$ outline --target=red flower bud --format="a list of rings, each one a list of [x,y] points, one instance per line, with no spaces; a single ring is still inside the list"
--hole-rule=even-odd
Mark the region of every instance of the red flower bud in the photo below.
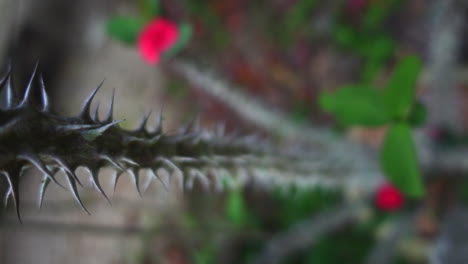
[[[395,211],[399,209],[403,206],[404,202],[404,198],[402,193],[396,188],[392,185],[388,183],[386,183],[378,188],[377,193],[376,191],[375,203],[377,207],[378,208],[384,211]]]
[[[142,57],[147,63],[152,64],[156,64],[159,62],[161,54],[171,48],[172,45],[177,41],[178,35],[178,30],[177,25],[170,21],[166,19],[162,18],[156,18],[150,22],[144,27],[139,36],[137,46],[138,44],[138,49]]]

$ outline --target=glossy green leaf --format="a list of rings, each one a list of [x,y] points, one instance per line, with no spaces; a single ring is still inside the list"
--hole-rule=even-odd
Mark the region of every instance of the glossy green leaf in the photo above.
[[[334,114],[337,121],[346,126],[353,125],[376,126],[384,125],[390,121],[389,115],[387,113],[385,107],[382,107],[379,91],[372,87],[361,85],[353,85],[351,86],[346,86],[333,93],[322,93],[319,99],[319,104],[324,111]]]
[[[192,37],[193,32],[192,31],[192,26],[188,23],[184,23],[179,26],[179,36],[177,42],[166,52],[163,55],[164,58],[168,58],[174,56],[184,48],[185,48],[190,41]]]
[[[110,36],[128,45],[134,45],[137,39],[139,33],[144,25],[144,21],[139,18],[119,16],[118,17],[114,17],[109,20],[107,26],[107,30]]]
[[[409,125],[402,123],[397,123],[390,127],[384,140],[381,150],[381,166],[387,177],[399,190],[409,197],[414,198],[418,198],[422,196],[424,192],[421,174],[419,170],[419,166],[416,152]]]
[[[416,88],[416,84],[421,67],[421,62],[419,58],[414,56],[410,56],[403,59],[396,67],[388,83],[382,92],[384,101],[389,113],[393,119],[405,119],[415,99]]]

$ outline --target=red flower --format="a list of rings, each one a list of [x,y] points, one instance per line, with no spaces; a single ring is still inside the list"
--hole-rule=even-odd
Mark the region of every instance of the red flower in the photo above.
[[[176,41],[178,37],[178,30],[177,25],[170,21],[166,19],[162,18],[156,18],[146,25],[141,32],[138,39],[138,49],[142,57],[147,63],[152,64],[156,64],[159,62],[161,54],[169,49]]]
[[[401,192],[396,188],[390,184],[387,183],[381,186],[380,186],[376,193],[375,202],[377,207],[382,210],[385,211],[395,211],[399,209],[403,206],[404,202],[404,198]]]

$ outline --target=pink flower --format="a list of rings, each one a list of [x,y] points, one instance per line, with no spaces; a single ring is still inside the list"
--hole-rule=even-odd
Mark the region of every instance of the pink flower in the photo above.
[[[166,19],[162,18],[156,18],[150,22],[144,27],[139,36],[137,45],[140,53],[143,59],[148,63],[153,65],[158,63],[160,59],[161,54],[166,51],[170,49],[177,40],[178,36],[178,29],[177,25],[170,21]]]
[[[384,211],[395,211],[399,209],[403,206],[404,202],[404,198],[401,192],[396,188],[392,185],[388,183],[386,183],[378,188],[375,199],[376,206],[380,209]]]

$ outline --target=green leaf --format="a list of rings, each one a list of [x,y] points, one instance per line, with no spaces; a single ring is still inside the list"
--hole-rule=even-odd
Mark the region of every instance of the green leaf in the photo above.
[[[419,58],[414,56],[410,56],[403,59],[396,67],[391,78],[382,92],[385,104],[391,117],[395,119],[405,119],[415,99],[416,88],[416,84],[421,67],[421,62]]]
[[[107,30],[109,35],[114,38],[128,45],[134,45],[139,33],[145,24],[143,20],[139,18],[128,17],[122,16],[117,16],[119,17],[114,17],[109,20],[107,26]]]
[[[425,121],[427,116],[427,110],[425,106],[421,103],[417,101],[413,104],[413,105],[410,113],[408,117],[408,123],[415,127],[422,125]]]
[[[333,114],[340,123],[346,126],[353,125],[376,126],[380,126],[389,122],[390,118],[382,104],[379,92],[375,88],[364,85],[350,85],[342,88],[333,93],[322,93],[319,99],[319,103],[322,109]]]
[[[186,46],[190,41],[192,37],[192,26],[188,23],[184,23],[179,26],[179,36],[177,42],[166,52],[163,55],[164,58],[168,58],[174,56],[184,48],[186,47]]]
[[[411,129],[407,124],[401,123],[396,123],[390,127],[384,140],[381,150],[381,166],[387,177],[399,190],[409,197],[414,198],[420,198],[424,193],[423,185],[421,175],[419,169],[416,152],[411,134]]]
[[[248,214],[243,195],[242,190],[238,189],[235,189],[231,191],[230,190],[227,202],[227,217],[230,222],[234,225],[238,227],[241,227],[245,225],[248,221]]]

